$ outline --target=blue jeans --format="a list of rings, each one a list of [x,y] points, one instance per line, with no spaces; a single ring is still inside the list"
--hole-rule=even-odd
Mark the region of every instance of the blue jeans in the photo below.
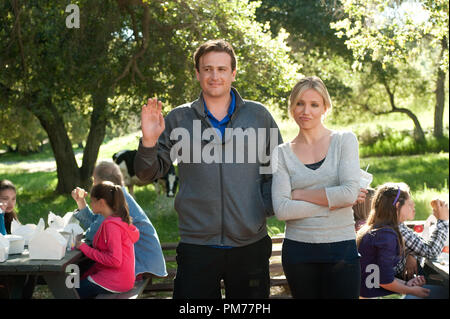
[[[285,239],[283,243],[282,252],[282,266],[292,294],[294,299],[358,299],[360,294],[360,289],[361,273],[360,262],[358,258],[350,259],[353,255],[356,248],[356,243],[353,249],[352,244],[341,242],[341,244],[346,246],[348,253],[345,259],[338,261],[330,259],[330,261],[323,260],[319,260],[323,255],[312,249],[309,250],[310,255],[315,254],[314,260],[302,259],[306,256],[301,256],[306,245],[303,243],[299,244],[293,240]],[[323,254],[327,253],[326,248],[320,247]],[[322,246],[322,244],[313,244]]]
[[[113,293],[103,288],[102,287],[91,282],[90,282],[87,278],[80,281],[80,288],[76,288],[78,293],[80,297],[80,299],[84,299],[95,298],[97,295],[102,294],[109,294]]]

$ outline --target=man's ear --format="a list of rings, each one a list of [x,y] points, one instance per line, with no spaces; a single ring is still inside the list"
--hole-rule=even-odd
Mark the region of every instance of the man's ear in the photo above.
[[[196,69],[195,68],[196,77],[198,81],[200,81],[199,76],[199,71]]]
[[[236,69],[232,71],[233,79],[232,77],[232,82],[236,81],[237,70]]]

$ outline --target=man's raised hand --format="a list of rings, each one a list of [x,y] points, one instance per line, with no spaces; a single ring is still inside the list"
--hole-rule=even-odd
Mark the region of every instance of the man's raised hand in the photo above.
[[[159,137],[165,129],[165,125],[164,118],[161,111],[162,109],[162,102],[157,100],[157,98],[151,98],[147,100],[147,104],[142,107],[141,117],[142,141],[144,147],[154,147],[156,144]]]

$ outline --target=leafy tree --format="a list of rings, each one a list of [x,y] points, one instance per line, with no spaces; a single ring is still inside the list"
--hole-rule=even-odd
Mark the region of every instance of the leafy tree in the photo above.
[[[56,160],[58,178],[57,193],[68,193],[76,186],[88,187],[100,146],[105,136],[106,127],[112,123],[126,125],[130,113],[137,114],[146,98],[156,95],[164,100],[167,108],[198,97],[199,89],[193,70],[192,54],[198,44],[210,38],[225,38],[233,44],[239,57],[239,66],[237,86],[245,97],[267,102],[273,100],[284,103],[296,75],[296,64],[290,60],[289,49],[284,42],[286,36],[282,34],[273,38],[268,29],[254,20],[256,5],[244,1],[202,0],[189,2],[178,1],[105,0],[101,1],[75,0],[80,9],[80,29],[69,29],[65,26],[67,1],[47,1],[41,0],[27,1],[13,0],[0,3],[0,41],[5,45],[0,48],[0,104],[2,109],[14,113],[19,109],[33,114],[47,134]],[[72,143],[85,139],[82,163],[80,168],[75,159]]]
[[[348,48],[352,50],[355,61],[354,68],[361,68],[363,63],[373,63],[372,69],[383,84],[383,79],[387,79],[392,70],[399,67],[404,68],[420,55],[422,54],[425,47],[424,42],[432,47],[441,46],[441,52],[436,64],[437,69],[435,119],[435,136],[442,136],[443,132],[442,128],[444,104],[445,74],[448,69],[448,1],[425,1],[421,2],[382,0],[363,1],[357,0],[347,0],[342,2],[347,17],[330,25],[338,31],[338,36],[345,36]],[[418,138],[424,140],[423,131],[416,117],[412,116],[412,112],[404,112],[413,120]],[[388,86],[384,84],[388,98],[392,100],[394,93]],[[396,108],[392,107],[391,111],[396,112]]]
[[[37,151],[41,148],[46,137],[45,131],[43,130],[38,121],[31,113],[19,108],[14,110],[10,108],[4,108],[0,107],[0,145],[2,144],[6,146],[9,151],[17,151],[23,154]],[[22,130],[25,126],[28,130]]]
[[[263,21],[270,21],[270,27],[273,34],[277,34],[281,29],[285,29],[290,35],[290,39],[289,43],[295,51],[301,51],[309,53],[336,53],[341,56],[345,56],[349,57],[352,53],[345,44],[345,39],[336,36],[334,30],[330,28],[330,23],[338,21],[344,16],[340,0],[321,0],[317,1],[301,0],[288,0],[284,1],[274,0],[262,0],[256,12],[258,20]]]
[[[3,3],[1,8],[2,42],[8,44],[0,55],[2,57],[0,81],[2,103],[12,110],[20,108],[29,111],[36,117],[48,136],[56,160],[58,179],[57,191],[61,193],[68,192],[77,185],[87,187],[90,183],[90,178],[104,134],[104,130],[107,122],[107,98],[113,88],[107,83],[109,74],[114,73],[114,64],[107,63],[114,33],[120,30],[121,22],[115,2],[106,1],[101,8],[88,1],[79,1],[79,5],[85,9],[81,17],[81,29],[68,29],[65,24],[65,3],[59,2],[38,1],[22,2],[16,0],[9,3]],[[76,162],[65,119],[76,113],[79,106],[85,110],[91,108],[89,120],[90,128],[87,139],[81,167]],[[89,103],[83,105],[75,103],[83,98],[88,98]],[[102,15],[108,18],[108,24],[101,20]]]
[[[345,44],[346,37],[338,37],[330,27],[330,23],[340,21],[345,15],[340,0],[322,0],[318,1],[300,0],[288,0],[284,1],[274,0],[262,0],[260,5],[256,10],[257,20],[263,22],[270,22],[270,29],[274,35],[281,31],[286,30],[289,34],[287,41],[292,49],[294,58],[301,66],[301,73],[305,75],[317,75],[326,83],[334,104],[337,106],[331,114],[330,120],[341,123],[348,113],[348,107],[351,103],[352,93],[351,80],[347,75],[351,73],[351,65],[353,61],[352,51]]]

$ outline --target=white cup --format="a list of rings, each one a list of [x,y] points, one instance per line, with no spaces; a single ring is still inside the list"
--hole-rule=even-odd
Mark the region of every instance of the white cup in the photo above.
[[[373,175],[361,169],[360,170],[360,188],[362,188],[367,189],[370,185],[373,179]]]

